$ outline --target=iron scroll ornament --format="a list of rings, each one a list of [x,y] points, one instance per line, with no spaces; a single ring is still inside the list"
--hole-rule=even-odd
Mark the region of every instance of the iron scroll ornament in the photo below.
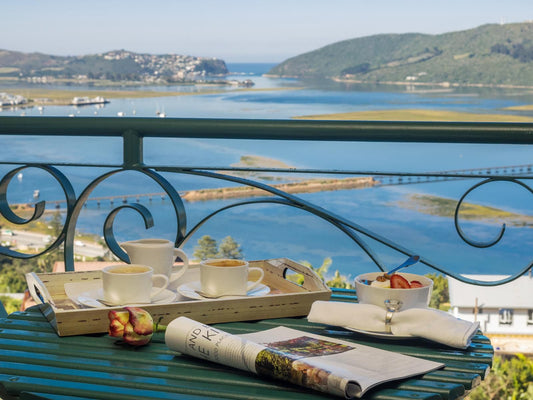
[[[6,255],[14,258],[27,259],[38,257],[50,251],[59,247],[66,237],[69,217],[73,211],[76,198],[74,190],[70,182],[62,172],[53,166],[37,164],[38,165],[27,165],[16,168],[6,174],[0,182],[0,214],[7,220],[18,225],[23,225],[39,219],[44,213],[46,206],[45,201],[40,201],[35,204],[32,216],[26,219],[19,216],[12,211],[7,200],[7,189],[12,179],[22,171],[28,168],[36,168],[44,170],[52,176],[60,185],[65,196],[67,207],[67,219],[61,231],[55,240],[41,252],[29,254],[12,250],[6,247],[0,246],[0,254]]]
[[[65,241],[65,271],[74,271],[74,260],[73,247],[76,223],[80,213],[90,194],[100,183],[111,176],[128,170],[143,173],[160,185],[169,197],[173,206],[176,215],[177,225],[177,231],[175,241],[176,245],[182,242],[186,231],[186,215],[184,205],[182,199],[172,185],[161,175],[147,168],[128,168],[122,169],[114,170],[100,176],[91,182],[79,197],[72,211],[72,216],[69,220],[69,224]],[[127,207],[119,206],[109,214],[104,225],[104,238],[113,253],[123,261],[129,262],[128,256],[120,247],[114,237],[113,230],[113,224],[115,216],[118,212]],[[128,207],[140,213],[144,220],[146,229],[153,227],[153,219],[148,209],[141,205],[129,205]]]
[[[384,237],[365,228],[345,218],[293,195],[280,190],[271,186],[239,177],[208,171],[194,169],[172,168],[163,167],[156,170],[170,172],[179,172],[224,180],[262,189],[274,195],[285,199],[285,201],[259,200],[254,202],[270,202],[294,206],[318,216],[341,230],[362,248],[382,272],[388,269],[380,260],[378,256],[362,238],[357,232],[407,256],[413,256],[414,252],[399,244],[393,242]],[[468,278],[450,271],[425,257],[421,257],[418,262],[462,282],[482,286],[495,286],[513,281],[533,268],[533,261],[514,274],[506,278],[494,281],[482,281]],[[236,206],[250,204],[251,200],[246,202],[237,203],[232,206],[227,206],[205,218],[198,225],[202,224],[220,211]],[[498,178],[491,178],[480,184],[493,180],[515,181],[533,193],[529,187],[514,179]],[[476,184],[464,194],[458,205],[458,209],[466,195],[480,185]],[[198,226],[193,228],[191,232],[197,231]],[[460,236],[464,240],[467,236]],[[190,238],[189,234],[186,239]]]
[[[0,248],[0,253],[19,258],[27,258],[36,257],[58,246],[64,241],[65,271],[74,271],[74,261],[73,246],[76,222],[83,206],[96,186],[106,179],[115,174],[128,170],[136,171],[144,174],[159,184],[171,199],[177,218],[176,246],[182,246],[201,225],[219,213],[232,207],[237,207],[255,203],[273,203],[295,207],[310,213],[328,222],[347,235],[370,257],[380,270],[385,271],[386,267],[379,257],[366,242],[363,237],[371,238],[407,256],[414,254],[412,251],[345,218],[295,196],[265,184],[234,176],[203,170],[165,167],[152,169],[146,168],[130,168],[114,170],[100,176],[91,182],[76,201],[73,189],[68,180],[59,170],[50,166],[38,166],[53,175],[60,183],[67,198],[67,220],[60,235],[51,246],[40,253],[30,255],[13,251],[5,248]],[[274,198],[264,198],[238,202],[215,211],[201,221],[186,235],[186,215],[182,199],[172,185],[156,171],[191,174],[232,182],[261,189],[274,195]],[[104,237],[111,251],[122,260],[128,262],[127,254],[122,250],[114,238],[113,229],[114,218],[123,208],[130,208],[140,213],[144,220],[146,229],[154,225],[148,208],[138,204],[118,207],[111,211],[106,220],[104,228]],[[39,218],[42,214],[45,206],[44,202],[37,203],[33,216],[29,219],[25,220],[15,215],[9,208],[6,197],[7,187],[12,178],[22,169],[27,167],[20,167],[8,173],[0,183],[0,211],[10,222],[23,224]],[[518,273],[502,280],[488,282],[469,279],[449,271],[426,258],[421,257],[420,263],[463,282],[486,286],[493,286],[512,281],[533,267],[533,262],[526,266]],[[460,236],[467,244],[478,243],[467,239],[458,224],[458,211],[464,198],[477,187],[495,180],[505,180],[517,183],[533,193],[527,185],[513,179],[492,178],[475,185],[463,195],[457,206],[455,222]],[[497,239],[488,245],[493,245],[503,236],[504,227]],[[486,243],[482,243],[480,247],[488,247]]]
[[[154,226],[154,220],[149,210],[144,206],[140,204],[124,204],[112,210],[110,214],[107,217],[104,224],[104,239],[110,251],[122,260],[127,263],[131,262],[128,255],[119,245],[115,238],[113,230],[113,226],[115,218],[119,211],[125,208],[133,209],[141,215],[144,221],[146,230]]]
[[[503,236],[505,232],[506,226],[504,222],[500,231],[493,240],[485,242],[476,241],[468,238],[467,236],[461,228],[459,222],[459,211],[464,199],[472,192],[476,189],[484,185],[495,182],[500,181],[511,182],[519,185],[523,187],[527,190],[533,195],[533,190],[527,185],[520,181],[516,179],[500,178],[490,178],[476,184],[466,191],[460,199],[456,207],[454,215],[454,221],[457,233],[466,243],[474,247],[483,248],[491,247],[500,241]]]

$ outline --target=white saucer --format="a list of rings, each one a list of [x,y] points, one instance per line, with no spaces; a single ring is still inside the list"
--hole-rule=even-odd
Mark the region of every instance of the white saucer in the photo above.
[[[190,282],[180,285],[177,289],[178,293],[187,298],[192,299],[203,300],[207,299],[212,301],[213,299],[202,296],[199,293],[195,292],[201,290],[201,285],[200,281],[193,281],[195,282]],[[257,287],[248,292],[246,296],[233,295],[223,296],[219,299],[236,299],[251,296],[259,296],[268,294],[270,292],[270,288],[263,284],[259,284]]]
[[[392,333],[380,332],[367,331],[348,327],[344,327],[344,329],[363,334],[373,337],[383,339],[399,340],[406,339],[414,338],[416,336],[407,336],[393,335]]]
[[[77,302],[83,305],[89,307],[94,308],[109,307],[98,300],[103,298],[103,289],[100,289],[84,292],[77,296]],[[145,303],[143,305],[150,304],[162,304],[169,303],[175,300],[177,294],[165,288],[162,292],[155,296],[151,303]],[[137,305],[142,306],[143,304],[126,304],[129,305]],[[125,305],[115,305],[118,306],[127,306]],[[159,289],[155,288],[154,291]]]

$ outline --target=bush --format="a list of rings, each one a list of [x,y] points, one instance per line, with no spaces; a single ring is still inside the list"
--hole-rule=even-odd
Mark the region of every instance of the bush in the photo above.
[[[491,373],[487,377],[485,381],[478,387],[471,392],[469,399],[474,400],[528,400],[533,399],[533,359],[527,357],[521,354],[517,355],[507,359],[500,357],[495,357]]]
[[[20,300],[15,299],[8,296],[0,296],[0,300],[3,304],[8,314],[12,313],[13,312],[18,311],[21,309],[22,301]]]

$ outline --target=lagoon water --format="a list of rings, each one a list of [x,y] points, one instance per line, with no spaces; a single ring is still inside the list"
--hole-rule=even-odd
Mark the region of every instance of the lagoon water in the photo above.
[[[43,115],[66,116],[116,116],[120,112],[126,116],[155,117],[157,112],[164,112],[168,118],[238,118],[283,119],[304,115],[397,108],[404,109],[420,108],[483,113],[502,113],[505,107],[533,103],[533,93],[525,91],[477,90],[430,91],[392,87],[352,87],[334,83],[314,82],[267,78],[260,75],[269,69],[269,65],[229,64],[234,79],[252,79],[258,88],[276,89],[269,91],[239,91],[224,89],[222,93],[140,99],[117,99],[103,107],[45,107]],[[337,169],[366,172],[373,171],[423,172],[531,164],[533,152],[526,146],[392,144],[380,143],[335,143],[250,141],[146,139],[145,144],[145,159],[148,164],[168,164],[214,166],[227,166],[237,162],[242,155],[259,155],[276,159],[299,168]],[[329,210],[424,257],[448,270],[463,273],[508,273],[517,271],[532,261],[533,229],[509,226],[500,243],[487,249],[472,248],[457,236],[452,218],[427,215],[398,205],[414,193],[430,194],[458,200],[477,180],[461,180],[298,195],[304,199]],[[183,247],[192,256],[197,239],[206,233],[218,240],[229,235],[242,245],[245,256],[250,259],[285,257],[319,266],[327,256],[333,259],[332,269],[348,276],[376,268],[358,245],[331,225],[300,210],[280,205],[250,205],[225,211],[204,225]],[[121,141],[79,138],[62,139],[3,137],[1,161],[12,161],[10,153],[25,161],[121,163]],[[115,220],[115,233],[119,241],[145,237],[162,236],[171,239],[176,233],[176,222],[168,216],[172,208],[168,201],[141,199],[154,215],[155,226],[146,232],[139,214],[123,209]],[[533,198],[525,189],[510,183],[495,183],[479,189],[466,200],[533,216]],[[46,175],[26,170],[23,179],[12,181],[8,195],[11,202],[30,201],[33,190],[40,189],[43,200],[63,199],[57,184],[45,185]],[[162,191],[153,182],[126,172],[102,182],[91,196]],[[111,205],[88,202],[76,226],[81,231],[101,234],[104,219],[111,210]],[[227,201],[186,203],[188,230],[209,213],[233,202]],[[460,226],[475,240],[491,240],[500,229],[499,223],[462,221]],[[165,175],[180,190],[228,185],[197,177]],[[60,168],[70,179],[78,195],[99,172],[78,168]],[[404,257],[376,241],[360,235],[384,263],[391,266],[400,263]],[[201,92],[213,87],[161,87],[156,90],[193,90]],[[23,110],[27,117],[41,114],[37,108]],[[21,115],[22,110],[4,110],[0,115]],[[429,272],[423,267],[414,267],[413,272]],[[0,170],[4,175],[11,167]]]

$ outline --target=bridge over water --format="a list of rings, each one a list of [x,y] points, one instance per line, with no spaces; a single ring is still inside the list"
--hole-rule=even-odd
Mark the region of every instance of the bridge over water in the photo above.
[[[476,177],[483,179],[501,175],[508,177],[518,177],[529,175],[533,172],[533,164],[526,164],[524,165],[504,166],[494,167],[466,169],[432,172],[422,172],[404,173],[400,174],[392,172],[369,173],[378,183],[374,186],[383,186],[402,185],[426,183],[441,181],[457,180]],[[139,202],[147,197],[150,202],[154,199],[159,199],[164,202],[168,195],[164,192],[159,192],[155,193],[126,194],[94,197],[89,198],[85,204],[89,202],[95,202],[99,208],[103,203],[108,203],[112,208],[117,201],[124,204],[130,202]],[[63,200],[46,201],[51,204],[55,204],[55,208],[59,208],[67,201]],[[180,195],[184,195],[187,192],[181,192]]]
[[[456,180],[476,177],[481,178],[488,178],[503,175],[507,177],[518,177],[531,174],[533,170],[533,164],[524,164],[526,165],[503,166],[497,167],[479,168],[423,173],[402,174],[400,175],[392,173],[388,174],[381,174],[373,178],[380,180],[380,186],[413,184],[426,183],[438,181],[443,181]]]

